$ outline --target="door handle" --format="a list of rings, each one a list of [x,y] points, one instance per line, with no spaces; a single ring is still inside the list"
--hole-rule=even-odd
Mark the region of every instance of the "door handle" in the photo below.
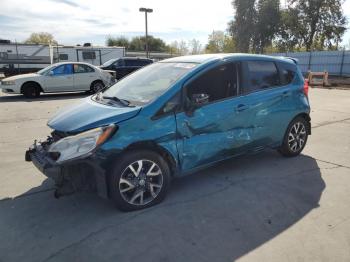
[[[249,106],[242,104],[240,104],[236,107],[236,111],[239,112],[246,110],[250,107]]]

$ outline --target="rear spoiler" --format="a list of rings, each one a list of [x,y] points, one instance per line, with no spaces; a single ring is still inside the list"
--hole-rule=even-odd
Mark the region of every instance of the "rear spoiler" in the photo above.
[[[298,59],[290,57],[283,57],[290,60],[292,60],[297,66],[299,62],[299,60]]]

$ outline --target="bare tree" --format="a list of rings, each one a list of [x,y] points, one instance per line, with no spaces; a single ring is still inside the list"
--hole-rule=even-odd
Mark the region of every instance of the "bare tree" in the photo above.
[[[202,46],[199,40],[193,39],[189,41],[188,45],[190,48],[190,49],[189,53],[193,55],[202,53]]]

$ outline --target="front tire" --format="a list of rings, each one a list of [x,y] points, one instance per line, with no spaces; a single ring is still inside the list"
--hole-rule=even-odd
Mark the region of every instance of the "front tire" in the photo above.
[[[102,90],[105,86],[103,82],[101,81],[95,81],[91,84],[90,88],[90,92],[94,94]]]
[[[308,137],[309,132],[308,129],[309,124],[307,122],[303,117],[296,117],[289,125],[284,136],[283,142],[281,147],[277,150],[284,156],[289,157],[294,157],[300,154],[304,148],[306,144]]]
[[[159,203],[164,199],[168,190],[170,183],[170,170],[168,165],[164,159],[158,154],[152,151],[144,150],[139,151],[132,151],[128,152],[118,160],[118,164],[114,167],[113,171],[109,177],[109,181],[110,197],[115,203],[118,209],[125,211],[130,211],[137,210],[149,207]]]
[[[40,96],[41,89],[40,88],[37,84],[33,83],[27,83],[23,85],[22,90],[23,95],[27,98],[36,98]]]

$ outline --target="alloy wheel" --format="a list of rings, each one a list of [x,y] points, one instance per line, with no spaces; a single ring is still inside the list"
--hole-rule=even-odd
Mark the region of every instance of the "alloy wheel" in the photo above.
[[[132,205],[145,205],[153,201],[157,197],[161,190],[163,185],[163,175],[161,170],[159,166],[154,162],[150,160],[139,160],[132,163],[125,168],[120,178],[119,183],[119,190],[120,194],[125,201]]]
[[[305,143],[307,134],[305,125],[301,122],[296,122],[291,128],[289,133],[288,136],[288,145],[291,151],[293,152],[297,152],[302,149]]]

